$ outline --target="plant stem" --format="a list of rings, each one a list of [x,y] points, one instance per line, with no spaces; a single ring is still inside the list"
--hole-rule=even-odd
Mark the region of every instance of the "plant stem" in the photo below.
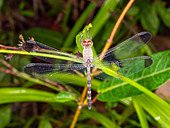
[[[86,95],[87,89],[87,83],[83,90],[82,95],[80,102],[78,106],[75,114],[72,122],[70,128],[74,128],[75,126],[81,111],[82,107],[83,107],[83,103]]]
[[[105,47],[104,47],[100,57],[100,60],[102,60],[105,54],[110,47],[113,41],[113,39],[119,26],[123,19],[128,10],[131,6],[133,4],[134,0],[130,0],[124,9],[117,21],[115,25],[109,38],[106,43]]]
[[[76,62],[83,63],[83,60],[77,58],[73,58],[62,56],[51,54],[39,53],[33,52],[21,51],[7,50],[0,50],[0,53],[6,53],[17,54],[26,55],[37,56],[41,56],[45,57],[58,59],[71,61]]]
[[[65,89],[61,86],[57,84],[58,87],[56,87],[53,85],[49,84],[46,82],[40,80],[36,78],[33,78],[28,75],[24,73],[19,72],[19,71],[14,68],[8,63],[5,61],[1,59],[0,60],[1,64],[2,63],[9,68],[11,69],[6,69],[0,68],[0,71],[5,71],[5,73],[15,75],[21,78],[29,80],[29,81],[43,85],[52,89],[61,92],[59,91],[64,91]]]
[[[135,0],[130,0],[121,14],[117,22],[116,23],[116,24],[113,29],[109,39],[110,42],[108,44],[108,41],[107,41],[103,50],[100,57],[100,60],[102,60],[106,52],[109,48],[111,45],[111,43],[118,28],[120,24],[128,10],[131,6],[134,1]],[[78,106],[74,117],[71,125],[70,128],[74,128],[75,126],[81,111],[83,105],[82,104],[86,95],[87,87],[87,85],[86,85],[83,90],[83,91],[81,99],[79,106]],[[95,69],[91,72],[95,72],[97,69],[98,68],[93,68]],[[93,104],[97,99],[96,97],[94,101],[93,99]]]

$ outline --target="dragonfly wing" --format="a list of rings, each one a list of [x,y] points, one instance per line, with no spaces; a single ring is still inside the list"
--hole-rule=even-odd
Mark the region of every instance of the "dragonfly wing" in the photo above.
[[[143,56],[139,57],[136,57],[128,59],[126,59],[119,61],[111,62],[103,65],[106,67],[111,68],[111,69],[116,71],[118,73],[122,74],[122,75],[127,77],[132,75],[138,72],[143,70],[145,68],[150,67],[148,66],[152,65],[153,62],[151,58],[147,56]],[[104,79],[110,76],[108,75],[107,74],[103,72],[104,73],[102,73],[99,75],[95,77],[99,79]],[[116,65],[120,68],[116,70],[115,66],[113,65]],[[97,64],[96,66],[98,66]]]
[[[23,43],[22,48],[27,51],[30,52],[46,53],[47,54],[59,55],[61,56],[74,58],[78,59],[80,58],[75,58],[77,57],[72,54],[67,53],[63,52],[51,47],[41,43],[34,41],[27,41]],[[35,56],[37,58],[50,63],[54,63],[55,64],[58,59],[50,58],[49,57]]]
[[[79,73],[83,73],[83,72],[85,68],[82,64],[53,64],[37,63],[33,63],[26,65],[24,68],[24,72],[30,75],[37,77],[41,79],[47,79],[60,83],[71,83],[79,77],[80,80],[83,77],[76,75]],[[84,78],[85,82],[87,81]]]
[[[104,60],[111,61],[115,61],[114,58],[118,59],[118,60],[127,58],[129,56],[134,52],[138,50],[139,49],[150,40],[152,36],[151,33],[147,32],[143,32],[139,33],[125,41],[116,46],[112,48],[107,51],[104,57]],[[93,60],[95,61],[93,62],[95,62],[97,58]],[[99,53],[98,58],[100,55]]]

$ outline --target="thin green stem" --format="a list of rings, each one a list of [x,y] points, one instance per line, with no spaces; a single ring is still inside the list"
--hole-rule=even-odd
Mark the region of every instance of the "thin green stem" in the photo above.
[[[142,128],[149,128],[146,117],[146,115],[140,104],[136,98],[134,96],[133,101],[133,103],[138,116],[139,120],[141,124]]]
[[[61,55],[65,55],[69,57],[76,58],[78,57],[74,55],[66,52],[60,51],[56,51],[44,49],[42,50],[36,50],[36,52],[47,52],[47,54],[53,53]]]
[[[31,52],[22,51],[8,50],[0,50],[0,53],[9,53],[14,54],[27,55],[36,56],[40,56],[52,58],[64,60],[72,61],[76,62],[83,63],[83,60],[77,58],[73,58],[62,56],[50,54],[41,53]]]

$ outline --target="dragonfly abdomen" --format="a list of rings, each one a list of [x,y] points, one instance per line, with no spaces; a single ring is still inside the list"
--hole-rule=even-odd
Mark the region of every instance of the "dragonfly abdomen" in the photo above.
[[[91,78],[90,71],[90,67],[87,67],[87,79],[88,89],[87,93],[88,97],[88,109],[91,109]]]
[[[90,69],[93,65],[92,61],[93,63],[93,53],[91,48],[89,47],[92,46],[88,44],[88,41],[90,41],[92,44],[92,40],[91,42],[90,40],[86,40],[87,44],[83,45],[84,49],[83,50],[83,54],[84,66],[87,67],[87,79],[88,89],[87,93],[88,99],[88,109],[91,109],[91,80]]]

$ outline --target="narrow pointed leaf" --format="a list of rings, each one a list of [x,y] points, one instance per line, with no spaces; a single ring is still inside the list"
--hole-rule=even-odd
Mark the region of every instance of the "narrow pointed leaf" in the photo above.
[[[142,127],[145,128],[149,128],[146,117],[146,115],[139,103],[138,100],[137,101],[134,97],[133,99],[133,103],[138,116],[140,122]]]
[[[52,126],[49,121],[50,120],[45,119],[41,119],[39,124],[38,128],[52,128]]]
[[[154,99],[144,94],[140,95],[135,97],[135,98],[143,109],[148,113],[159,123],[164,127],[169,128],[170,126],[170,106],[169,108],[161,104]]]
[[[0,104],[15,102],[22,102],[29,101],[46,102],[65,102],[70,101],[75,99],[75,96],[70,93],[66,92],[61,92],[57,94],[52,93],[38,90],[33,89],[19,88],[4,88],[0,89],[0,95],[1,93],[0,100]]]
[[[95,111],[91,110],[92,111],[86,110],[82,110],[83,114],[90,118],[91,118],[102,124],[105,128],[111,128],[116,127],[116,124],[111,120],[107,117]]]

